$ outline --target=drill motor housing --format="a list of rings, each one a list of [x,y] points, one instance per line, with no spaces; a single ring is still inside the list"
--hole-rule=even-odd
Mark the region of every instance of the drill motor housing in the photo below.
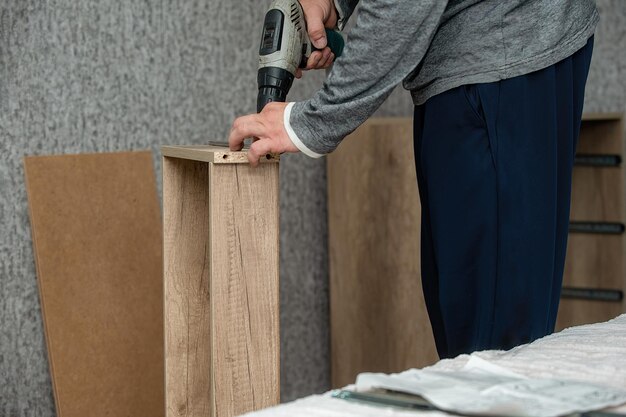
[[[257,102],[257,111],[261,112],[267,103],[275,101],[284,103],[293,82],[297,68],[305,68],[308,58],[315,49],[308,36],[303,9],[298,0],[274,0],[265,16],[260,48],[259,53],[259,67],[257,79],[259,88]],[[337,58],[342,54],[344,44],[343,37],[337,32],[327,29],[328,45]]]

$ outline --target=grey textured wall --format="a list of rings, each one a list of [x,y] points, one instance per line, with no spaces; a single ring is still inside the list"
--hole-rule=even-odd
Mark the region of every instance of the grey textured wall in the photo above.
[[[23,155],[115,151],[152,148],[156,152],[160,144],[205,143],[208,139],[225,138],[234,116],[256,111],[256,75],[260,29],[268,1],[207,0],[196,2],[185,1],[61,0],[44,2],[31,0],[1,1],[0,6],[0,416],[50,416],[54,414],[34,267],[21,160]],[[283,396],[286,400],[312,392],[325,390],[328,384],[327,278],[324,161],[288,155],[282,163],[281,241],[283,249],[281,266],[283,345]],[[306,97],[317,88],[324,74],[316,74],[297,84],[292,93],[294,99]]]
[[[195,2],[180,0],[52,0],[44,2],[32,0],[0,0],[0,416],[53,416],[54,411],[36,283],[21,162],[23,155],[146,149],[156,150],[160,144],[202,143],[211,138],[225,138],[234,116],[254,111],[258,38],[267,1],[206,0]],[[329,388],[327,255],[325,161],[312,160],[297,154],[284,157],[281,170],[281,261],[282,389],[283,401]],[[622,0],[598,0],[603,20],[596,36],[596,49],[589,79],[586,111],[626,111],[626,2]],[[377,115],[411,115],[413,110],[407,94],[398,89]],[[304,81],[297,82],[289,99],[307,98],[320,84],[323,74],[308,74]]]

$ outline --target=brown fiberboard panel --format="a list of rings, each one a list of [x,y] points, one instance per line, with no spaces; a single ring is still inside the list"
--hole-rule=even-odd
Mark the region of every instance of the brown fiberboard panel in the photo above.
[[[151,155],[147,152],[26,157],[24,161],[33,240],[42,309],[58,417],[142,416],[151,417],[163,416],[164,391],[162,305],[162,234],[161,219]]]

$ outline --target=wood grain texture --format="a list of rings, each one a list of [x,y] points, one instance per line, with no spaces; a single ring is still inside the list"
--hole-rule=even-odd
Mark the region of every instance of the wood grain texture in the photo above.
[[[218,164],[224,164],[239,163],[248,164],[247,154],[247,150],[239,151],[230,151],[228,148],[208,145],[204,146],[199,145],[197,146],[162,146],[161,151],[163,156],[173,157],[198,161],[208,162]],[[260,159],[260,163],[277,163],[281,157],[277,154],[267,154],[265,157]]]
[[[167,416],[233,416],[279,403],[280,385],[278,206],[278,164],[263,164],[256,169],[244,164],[211,163],[168,157],[164,157],[164,169],[166,390]]]
[[[576,233],[570,233],[569,237],[563,282],[565,286],[626,290],[626,247],[624,235],[611,235]],[[624,163],[618,167],[594,167],[576,166],[573,171],[571,212],[570,217],[573,221],[626,222],[626,188]],[[624,126],[620,114],[590,114],[583,117],[577,153],[588,154],[607,154],[620,155],[624,161]],[[583,300],[561,299],[557,321],[557,330],[576,325],[606,321],[626,310],[626,302],[621,303]]]
[[[621,303],[615,302],[609,302],[588,300],[568,299],[561,299],[558,317],[557,315],[556,332],[572,326],[586,324],[604,322],[620,315],[624,310]]]
[[[155,179],[150,152],[50,156],[24,158],[32,233],[51,374],[56,402],[56,412],[59,417],[106,416],[162,416],[163,383],[162,314],[162,269],[161,220]]]
[[[274,405],[279,403],[280,351],[279,326],[278,203],[278,164],[265,164],[255,169],[239,164],[223,165],[209,164],[211,197],[210,202],[211,293],[213,370],[211,391],[215,400],[214,406],[215,416],[233,416]]]
[[[163,162],[164,304],[166,416],[209,416],[211,411],[210,382],[211,369],[210,322],[210,305],[209,270],[210,254],[208,242],[209,230],[208,214],[209,208],[208,167],[207,163],[164,157]]]
[[[419,256],[420,224],[420,208],[413,154],[411,119],[371,119],[344,141],[340,147],[328,160],[331,344],[331,374],[333,388],[353,383],[357,374],[364,371],[395,372],[409,368],[430,365],[438,359],[421,289]]]

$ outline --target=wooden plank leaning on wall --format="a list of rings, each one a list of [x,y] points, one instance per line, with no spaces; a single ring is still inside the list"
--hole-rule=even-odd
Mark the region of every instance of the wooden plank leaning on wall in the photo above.
[[[420,208],[412,145],[412,120],[404,118],[371,119],[344,141],[339,149],[328,157],[328,167],[331,343],[331,380],[334,388],[353,383],[358,372],[369,371],[390,373],[432,364],[438,359],[421,289],[419,256],[420,244]]]
[[[151,151],[114,153],[25,157],[24,161],[36,266],[51,377],[58,417],[108,416],[163,417],[163,388],[162,268],[161,219]]]
[[[574,165],[572,188],[571,220],[581,222],[606,222],[623,225],[626,221],[626,192],[624,160],[624,127],[622,114],[612,113],[596,113],[584,115],[576,155],[607,156],[615,156],[622,161],[615,166]],[[626,288],[626,246],[624,233],[611,234],[593,233],[576,233],[570,232],[564,274],[563,286],[572,288],[595,289],[623,292]],[[583,299],[562,298],[557,319],[557,330],[576,325],[605,321],[618,315],[626,310],[626,304],[623,299],[619,301],[607,301]]]
[[[278,170],[278,157],[268,156],[257,169],[248,166],[245,152],[229,152],[226,148],[206,147],[163,147],[164,250],[165,354],[166,416],[229,417],[274,405],[279,402],[279,357]]]

